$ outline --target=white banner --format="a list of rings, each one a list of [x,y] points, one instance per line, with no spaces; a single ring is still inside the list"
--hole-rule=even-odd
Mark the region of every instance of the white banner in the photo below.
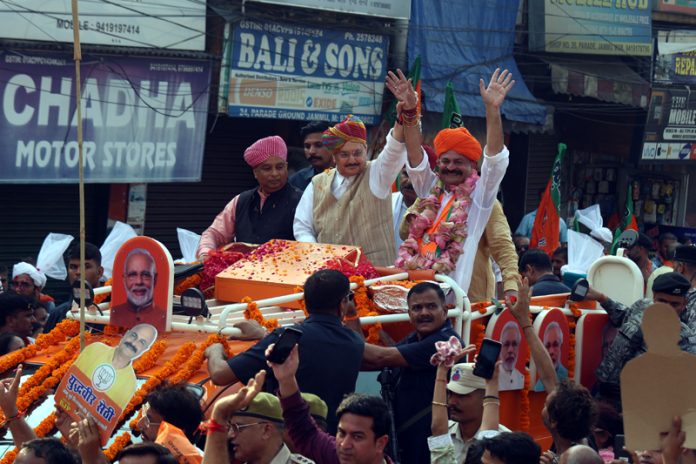
[[[285,6],[294,6],[306,8],[365,15],[404,19],[410,19],[411,0],[254,0],[263,3],[277,4]]]
[[[81,42],[87,44],[203,51],[205,47],[206,4],[205,0],[126,0],[94,0],[79,2],[79,25]],[[10,39],[50,41],[55,42],[73,42],[71,0],[2,0],[0,10],[0,37]]]

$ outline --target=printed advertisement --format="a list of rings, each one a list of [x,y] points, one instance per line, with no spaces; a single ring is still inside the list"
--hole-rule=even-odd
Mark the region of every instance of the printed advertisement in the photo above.
[[[529,0],[529,8],[530,50],[560,53],[575,53],[582,54],[650,56],[652,52],[652,35],[651,24],[652,4],[650,0],[603,0],[597,1]]]
[[[81,66],[82,86],[82,100],[81,105],[84,131],[83,162],[86,182],[121,183],[199,181],[206,133],[210,75],[209,61],[105,56],[85,56]],[[44,55],[0,51],[0,94],[2,98],[0,117],[0,133],[4,134],[0,142],[0,183],[73,183],[78,181],[78,151],[73,55]]]
[[[692,85],[696,83],[696,31],[678,30],[674,31],[658,31],[658,53],[655,58],[653,82],[661,84],[683,84]]]
[[[229,116],[255,118],[340,121],[346,114],[354,114],[370,125],[379,122],[389,46],[388,37],[379,34],[331,31],[308,26],[244,21],[234,25],[229,62],[229,74],[225,80],[229,85],[227,108]]]
[[[409,19],[411,8],[411,0],[255,0],[261,3],[266,3],[300,7],[347,13],[405,19]]]
[[[645,160],[656,161],[683,161],[696,160],[696,98],[692,97],[687,89],[677,88],[663,89],[653,89],[644,134],[644,140],[641,158]]]
[[[199,51],[205,51],[206,21],[206,2],[186,0],[148,0],[146,4],[141,0],[121,0],[117,1],[79,1],[79,19],[80,41],[84,44],[110,45],[134,47],[176,49]],[[3,1],[0,10],[0,37],[8,39],[33,40],[73,43],[73,20],[70,0],[14,0]]]

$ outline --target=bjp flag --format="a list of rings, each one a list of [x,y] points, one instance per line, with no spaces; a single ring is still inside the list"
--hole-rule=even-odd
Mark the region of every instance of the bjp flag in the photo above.
[[[561,170],[563,157],[567,148],[565,144],[560,143],[558,146],[558,153],[553,165],[551,176],[538,208],[532,232],[530,244],[530,248],[539,248],[551,256],[555,249],[559,247],[560,243],[560,192]]]

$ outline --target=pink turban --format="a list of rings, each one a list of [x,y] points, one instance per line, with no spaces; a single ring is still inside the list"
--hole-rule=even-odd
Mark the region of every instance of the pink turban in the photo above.
[[[270,136],[258,140],[246,149],[244,153],[244,159],[249,166],[253,169],[263,163],[271,157],[276,156],[284,160],[287,160],[287,146],[281,137],[277,136]]]
[[[343,121],[328,129],[323,133],[322,140],[323,144],[329,151],[334,152],[340,149],[346,142],[353,142],[366,144],[367,134],[365,124],[357,117],[349,114]]]

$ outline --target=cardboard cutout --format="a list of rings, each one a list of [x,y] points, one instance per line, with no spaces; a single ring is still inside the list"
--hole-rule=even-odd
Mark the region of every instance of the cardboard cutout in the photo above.
[[[556,308],[543,311],[535,318],[533,326],[547,350],[555,366],[557,377],[559,381],[568,378],[567,359],[569,351],[569,331],[567,319],[560,309]],[[535,364],[531,360],[530,367],[530,384],[534,386],[532,390],[536,392],[541,392],[545,390],[540,378],[538,377]]]
[[[575,373],[574,378],[587,388],[591,388],[596,382],[596,371],[615,336],[617,332],[617,328],[610,324],[608,316],[604,313],[584,313],[577,321],[575,335],[576,340],[575,355]]]
[[[625,441],[627,449],[637,449],[660,450],[660,434],[669,431],[674,416],[682,416],[682,430],[687,434],[683,448],[696,449],[696,396],[693,391],[696,380],[696,355],[681,351],[679,347],[681,325],[677,314],[670,306],[663,304],[653,304],[646,309],[641,324],[644,340],[647,346],[647,352],[627,362],[620,376],[624,423]]]
[[[137,381],[132,362],[146,352],[156,340],[158,332],[154,326],[147,324],[140,324],[125,332],[118,346],[114,347],[98,342],[88,345],[81,353],[63,378],[55,394],[55,403],[72,418],[77,421],[89,416],[94,418],[99,428],[101,444],[105,445],[118,424],[118,419],[137,389]]]
[[[121,327],[130,328],[141,323],[151,324],[162,332],[171,330],[173,287],[173,263],[170,253],[160,242],[148,237],[134,237],[124,243],[116,255],[114,263],[114,273],[112,287],[112,308],[110,314],[110,324]]]
[[[520,326],[510,311],[507,308],[497,315],[493,315],[487,326],[486,337],[500,342],[502,346],[499,359],[502,363],[500,368],[499,385],[499,391],[520,390],[524,387],[524,374],[529,351],[528,347]]]

